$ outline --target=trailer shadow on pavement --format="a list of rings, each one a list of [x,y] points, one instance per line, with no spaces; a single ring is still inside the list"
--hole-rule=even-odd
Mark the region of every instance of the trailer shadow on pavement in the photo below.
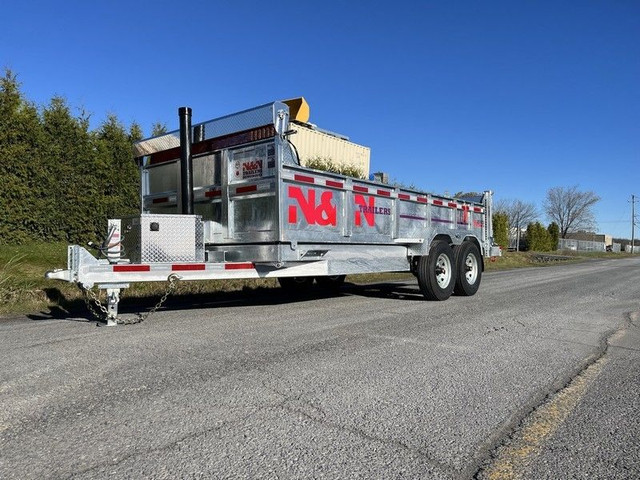
[[[261,287],[253,289],[249,288],[239,291],[190,294],[178,294],[169,298],[161,310],[174,311],[222,307],[262,306],[301,303],[323,299],[336,298],[348,296],[362,296],[372,298],[425,301],[417,286],[398,281],[367,284],[357,284],[346,282],[340,289],[327,290],[316,286],[304,292],[293,292],[277,287]],[[27,315],[32,321],[63,320],[82,322],[92,322],[96,321],[82,299],[66,300],[57,289],[50,289],[55,291],[47,292],[48,298],[56,298],[61,306],[52,306],[49,310]],[[153,307],[158,301],[157,296],[141,297],[126,297],[126,291],[118,307],[121,315],[143,313]]]

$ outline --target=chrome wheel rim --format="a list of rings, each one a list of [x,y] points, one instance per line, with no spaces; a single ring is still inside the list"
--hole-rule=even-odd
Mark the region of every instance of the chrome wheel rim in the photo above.
[[[466,280],[468,284],[473,284],[477,281],[479,269],[478,260],[475,255],[470,253],[466,256],[464,264],[464,268],[465,270],[464,275]]]
[[[435,275],[437,283],[440,288],[447,288],[451,281],[452,270],[451,267],[451,261],[448,255],[444,254],[440,254],[437,259],[436,264],[435,271]]]

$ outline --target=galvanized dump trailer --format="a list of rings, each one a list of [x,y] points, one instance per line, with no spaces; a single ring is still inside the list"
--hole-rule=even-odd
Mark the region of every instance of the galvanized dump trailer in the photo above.
[[[84,289],[107,289],[107,324],[116,324],[120,290],[135,282],[165,281],[170,277],[191,280],[277,277],[284,288],[304,288],[315,280],[322,285],[339,285],[347,274],[379,272],[412,272],[417,276],[420,289],[427,299],[446,300],[454,291],[461,295],[474,295],[479,286],[485,258],[500,255],[500,249],[492,242],[491,191],[475,201],[422,193],[300,166],[295,147],[295,123],[290,123],[288,104],[275,102],[192,126],[190,108],[180,108],[180,130],[134,144],[141,173],[141,216],[108,220],[108,234],[99,259],[77,244],[68,247],[68,269],[48,272],[46,277],[77,283]]]

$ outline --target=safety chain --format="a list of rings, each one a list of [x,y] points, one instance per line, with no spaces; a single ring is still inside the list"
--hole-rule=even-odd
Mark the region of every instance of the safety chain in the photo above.
[[[167,288],[162,296],[155,306],[145,313],[137,313],[135,318],[131,320],[127,320],[117,317],[113,320],[119,325],[129,325],[141,323],[158,310],[166,301],[170,295],[174,293],[177,287],[180,277],[175,274],[171,274],[168,278]],[[91,289],[84,288],[82,285],[78,284],[79,287],[84,294],[84,299],[88,309],[97,319],[102,321],[109,318],[109,310],[101,301],[99,297],[99,289],[97,294]],[[96,306],[99,312],[93,307]]]
[[[102,320],[108,316],[108,312],[107,308],[103,305],[98,297],[99,293],[97,294],[92,290],[84,288],[81,284],[78,283],[79,289],[83,292],[84,296],[84,300],[86,305],[88,309],[98,320]],[[94,304],[104,314],[102,315],[94,308]]]

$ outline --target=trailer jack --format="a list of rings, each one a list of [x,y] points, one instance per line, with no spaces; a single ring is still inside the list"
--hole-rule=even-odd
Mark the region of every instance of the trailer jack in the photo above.
[[[118,317],[118,307],[120,300],[120,293],[121,289],[129,287],[129,284],[119,284],[99,285],[97,294],[90,288],[86,288],[83,284],[77,283],[84,295],[85,302],[89,310],[98,320],[105,321],[107,326],[115,326],[122,322]],[[106,307],[100,299],[100,290],[106,290],[107,302]]]
[[[107,314],[106,318],[107,322],[107,326],[115,326],[119,323],[117,322],[118,312],[118,306],[120,299],[120,288],[109,288],[106,290],[107,294]]]
[[[121,298],[120,295],[121,290],[129,287],[129,284],[106,284],[98,285],[98,291],[102,290],[106,290],[107,300],[106,306],[100,301],[99,294],[97,294],[91,289],[85,288],[80,282],[78,285],[84,293],[86,305],[91,313],[99,320],[106,321],[106,326],[127,325],[141,323],[154,313],[165,303],[168,298],[176,289],[179,281],[182,277],[176,274],[171,274],[167,279],[167,287],[164,293],[158,302],[148,311],[144,313],[137,313],[135,319],[123,319],[118,317],[118,306]]]

